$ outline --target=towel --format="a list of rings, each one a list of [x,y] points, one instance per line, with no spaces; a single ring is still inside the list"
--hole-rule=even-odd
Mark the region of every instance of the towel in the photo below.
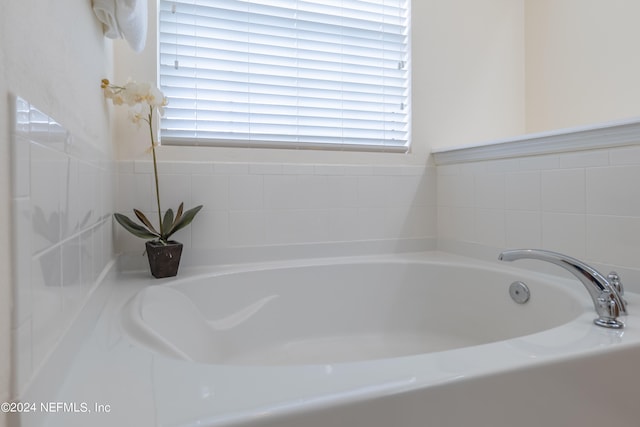
[[[102,23],[105,36],[112,39],[122,38],[116,19],[116,5],[114,0],[93,0],[93,10],[100,22]]]
[[[93,0],[93,9],[95,14],[103,25],[105,36],[112,39],[123,38],[127,41],[134,51],[138,52],[142,51],[145,45],[147,32],[147,0]]]
[[[135,52],[139,52],[143,50],[145,45],[147,33],[147,0],[115,0],[116,4],[116,19],[121,33],[124,38],[129,44]]]

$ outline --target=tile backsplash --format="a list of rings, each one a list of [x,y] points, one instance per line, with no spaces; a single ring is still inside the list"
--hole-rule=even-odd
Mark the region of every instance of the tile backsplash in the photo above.
[[[435,239],[436,221],[435,168],[427,166],[326,165],[316,164],[165,162],[158,164],[162,207],[176,209],[181,201],[185,201],[185,208],[203,204],[203,208],[191,225],[178,233],[175,238],[189,248],[200,250],[220,250],[238,248],[380,240]],[[119,161],[118,166],[118,194],[117,211],[129,215],[135,206],[153,218],[158,217],[155,205],[152,163],[147,161]],[[117,226],[118,250],[141,253],[142,242]]]
[[[12,185],[14,268],[14,303],[12,315],[13,381],[14,394],[20,395],[72,322],[113,257],[111,215],[113,203],[114,176],[111,158],[89,143],[75,139],[63,126],[21,98],[15,98],[15,104],[12,136]]]
[[[448,251],[494,259],[502,248],[542,248],[559,252],[587,261],[606,273],[612,268],[625,273],[627,288],[640,292],[640,167],[640,145],[631,146],[495,160],[443,165],[437,167],[438,205],[438,228],[439,248]],[[538,263],[535,268],[546,268]]]

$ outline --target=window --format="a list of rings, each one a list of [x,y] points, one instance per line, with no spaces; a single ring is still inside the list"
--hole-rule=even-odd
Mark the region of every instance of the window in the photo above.
[[[160,86],[170,101],[161,124],[162,144],[245,146],[363,150],[408,151],[409,141],[410,94],[409,45],[409,0],[266,0],[260,1],[222,0],[160,0],[159,60]]]

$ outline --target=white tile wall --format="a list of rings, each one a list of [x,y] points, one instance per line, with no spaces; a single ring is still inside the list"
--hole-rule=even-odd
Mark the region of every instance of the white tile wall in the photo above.
[[[501,249],[520,247],[541,248],[562,252],[589,262],[603,269],[617,269],[627,272],[629,286],[640,292],[640,184],[640,146],[633,146],[537,156],[437,166],[438,194],[438,235],[440,248],[466,254],[494,258]]]
[[[23,99],[16,98],[12,138],[12,184],[14,267],[14,308],[12,312],[14,365],[14,388],[19,396],[34,374],[54,348],[63,333],[69,326],[112,257],[111,209],[113,204],[113,186],[114,176],[108,156],[83,141],[77,141],[59,124]]]
[[[185,201],[185,207],[205,205],[192,224],[175,237],[187,247],[197,249],[220,249],[252,246],[289,245],[380,240],[435,238],[436,224],[435,168],[425,166],[395,166],[288,164],[159,162],[162,209],[177,208],[180,201]],[[151,161],[123,161],[118,164],[119,192],[117,211],[128,214],[135,206],[156,219]],[[141,253],[142,241],[117,227],[117,249],[126,252]]]

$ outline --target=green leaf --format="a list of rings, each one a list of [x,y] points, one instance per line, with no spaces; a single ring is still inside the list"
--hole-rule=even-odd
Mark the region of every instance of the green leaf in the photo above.
[[[140,211],[136,209],[133,209],[134,212],[138,219],[146,226],[148,230],[154,233],[159,234],[145,215]]]
[[[193,220],[197,213],[204,207],[200,205],[187,211],[177,220],[175,222],[172,228],[166,235],[165,239],[168,239],[171,235],[190,224]]]
[[[152,232],[149,230],[134,222],[126,216],[118,213],[114,213],[114,217],[119,224],[132,234],[138,237],[145,239],[154,239],[160,236],[156,233]]]
[[[181,204],[180,204],[174,220],[174,224],[172,224],[172,228],[174,227],[176,223],[180,220],[183,214],[184,204],[182,201]]]
[[[165,213],[162,223],[161,230],[161,232],[163,235],[172,228],[174,220],[173,212],[172,209],[168,209]]]

